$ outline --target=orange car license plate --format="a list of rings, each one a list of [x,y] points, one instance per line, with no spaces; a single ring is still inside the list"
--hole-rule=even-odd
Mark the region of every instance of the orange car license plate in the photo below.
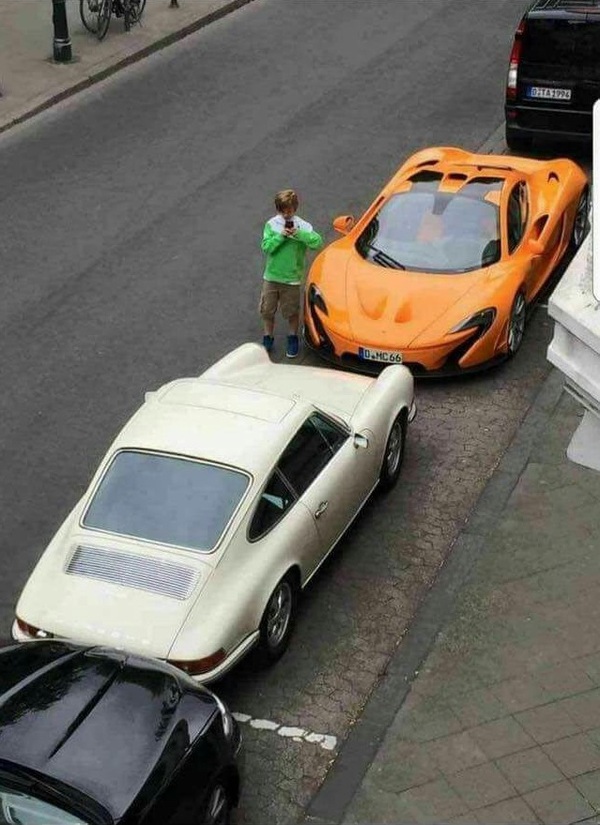
[[[380,350],[363,347],[359,347],[358,352],[359,358],[363,359],[387,363],[402,363],[403,359],[402,354],[396,351]]]

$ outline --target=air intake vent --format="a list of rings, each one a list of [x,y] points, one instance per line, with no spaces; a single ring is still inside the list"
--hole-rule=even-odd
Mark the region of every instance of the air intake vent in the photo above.
[[[199,579],[198,571],[176,563],[160,561],[149,557],[84,546],[78,546],[69,563],[66,572],[70,574],[106,581],[123,586],[143,590],[181,600],[189,598]]]

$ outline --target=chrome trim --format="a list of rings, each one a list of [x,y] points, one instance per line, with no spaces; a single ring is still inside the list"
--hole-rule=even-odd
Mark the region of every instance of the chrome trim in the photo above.
[[[411,423],[413,422],[417,415],[417,407],[416,402],[413,398],[408,416],[408,422]]]
[[[109,582],[119,585],[162,595],[184,601],[190,597],[200,579],[200,573],[193,568],[169,561],[164,561],[156,558],[83,545],[78,545],[66,568],[65,573]]]

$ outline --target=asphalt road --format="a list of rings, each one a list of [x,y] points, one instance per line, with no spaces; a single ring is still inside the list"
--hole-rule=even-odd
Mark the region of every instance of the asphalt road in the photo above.
[[[47,541],[81,493],[114,434],[143,399],[143,392],[175,377],[196,374],[238,344],[261,337],[256,308],[262,262],[258,239],[275,190],[292,185],[302,195],[301,213],[332,239],[331,220],[337,213],[359,213],[409,153],[435,143],[477,149],[501,126],[504,79],[513,31],[526,0],[257,0],[243,9],[0,138],[1,371],[0,416],[0,636],[6,641],[18,593]],[[544,353],[552,328],[542,306],[533,316],[522,351],[514,362],[475,378],[418,385],[419,415],[412,428],[402,483],[389,497],[374,499],[307,592],[292,646],[281,662],[267,673],[248,660],[217,688],[234,710],[251,717],[343,739],[384,669],[482,489],[548,371]],[[335,751],[246,723],[247,779],[239,823],[288,825],[297,819],[322,779]]]

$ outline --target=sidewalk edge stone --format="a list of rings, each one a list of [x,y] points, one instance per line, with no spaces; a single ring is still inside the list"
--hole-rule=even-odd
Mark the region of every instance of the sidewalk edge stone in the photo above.
[[[0,125],[0,134],[30,119],[64,100],[109,77],[122,69],[139,61],[155,52],[167,47],[199,30],[209,24],[252,2],[252,0],[228,0],[230,1],[177,30],[173,31],[138,50],[118,60],[110,65],[92,72],[81,80],[49,97],[41,103],[34,106],[29,110]]]
[[[422,664],[430,652],[440,630],[450,617],[460,590],[467,580],[474,563],[480,554],[488,532],[500,518],[510,495],[527,464],[536,441],[560,400],[564,387],[562,373],[553,369],[544,381],[519,426],[510,444],[481,493],[469,519],[455,541],[434,584],[419,607],[411,626],[392,657],[382,677],[369,698],[363,712],[350,731],[321,786],[305,810],[300,822],[304,825],[339,825],[343,818],[397,713],[401,709]],[[498,506],[489,506],[494,501],[500,502]]]

